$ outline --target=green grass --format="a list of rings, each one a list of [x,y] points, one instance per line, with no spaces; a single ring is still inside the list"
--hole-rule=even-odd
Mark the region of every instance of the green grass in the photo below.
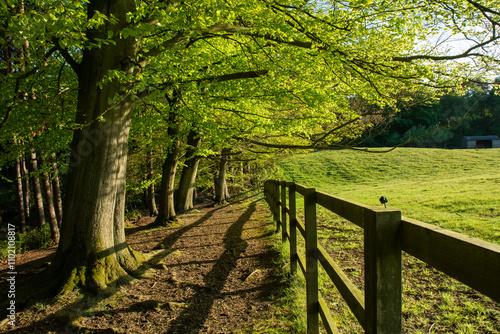
[[[268,225],[266,227],[269,234],[266,241],[277,256],[273,260],[276,273],[282,279],[280,293],[273,297],[270,309],[263,313],[261,317],[257,319],[253,319],[252,323],[235,332],[237,334],[249,333],[260,334],[275,334],[306,333],[306,305],[305,280],[302,275],[289,275],[290,270],[289,263],[290,254],[288,244],[281,242],[281,234],[275,232],[276,225],[267,221]]]
[[[500,164],[500,149],[474,150],[454,150],[401,148],[388,153],[370,153],[354,151],[323,151],[294,156],[280,163],[284,180],[291,180],[304,185],[314,187],[319,190],[368,205],[377,206],[381,205],[378,200],[382,195],[389,199],[388,206],[402,210],[404,216],[412,218],[491,242],[500,244],[500,173],[498,172]]]
[[[403,215],[495,243],[500,244],[500,205],[498,199],[500,192],[500,176],[497,171],[500,164],[500,150],[450,150],[406,148],[383,154],[348,151],[324,151],[294,156],[280,163],[282,179],[313,187],[319,190],[371,206],[380,206],[378,199],[383,195],[389,199],[388,205],[402,210]],[[500,333],[500,305],[415,258],[403,253],[403,333]],[[346,274],[360,290],[364,289],[363,240],[362,229],[329,212],[325,209],[318,207],[318,232],[320,242],[339,264]],[[320,278],[322,295],[327,301],[341,333],[363,332],[361,328],[326,274],[322,272]]]

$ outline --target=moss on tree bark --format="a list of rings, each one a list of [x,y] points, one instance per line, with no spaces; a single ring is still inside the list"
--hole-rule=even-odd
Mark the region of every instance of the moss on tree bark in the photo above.
[[[124,230],[125,174],[127,159],[127,148],[133,105],[128,92],[129,83],[113,80],[103,84],[103,79],[110,71],[117,70],[128,75],[135,76],[140,70],[140,65],[129,60],[136,59],[141,45],[141,38],[120,38],[120,31],[127,26],[126,14],[135,11],[135,2],[127,1],[112,1],[91,2],[87,5],[89,17],[98,12],[114,17],[116,21],[108,21],[99,27],[87,30],[87,36],[90,42],[108,38],[108,32],[113,30],[114,42],[98,47],[84,49],[81,63],[74,65],[78,76],[79,84],[76,123],[81,125],[81,129],[75,131],[72,142],[66,195],[64,203],[61,237],[56,256],[49,269],[49,276],[53,278],[52,288],[60,292],[66,292],[78,287],[93,290],[101,290],[118,283],[127,282],[144,261],[142,255],[130,249],[126,242]],[[117,101],[110,104],[111,99]]]

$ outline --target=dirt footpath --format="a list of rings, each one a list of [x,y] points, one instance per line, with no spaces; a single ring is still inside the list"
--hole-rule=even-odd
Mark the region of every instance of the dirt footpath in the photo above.
[[[277,256],[264,239],[269,234],[270,214],[263,201],[251,201],[224,206],[212,207],[208,206],[200,207],[194,212],[180,216],[180,221],[169,227],[152,229],[145,228],[153,219],[144,217],[130,224],[126,231],[129,245],[138,251],[147,252],[157,249],[166,249],[163,259],[148,273],[149,277],[141,279],[132,284],[123,286],[109,296],[85,297],[77,293],[54,300],[37,303],[18,315],[18,326],[11,333],[156,333],[249,333],[253,321],[262,317],[270,307],[274,298],[279,294],[281,278],[272,261]],[[43,251],[38,255],[19,257],[18,266],[27,271],[35,269],[28,264],[40,265],[51,258],[47,251]],[[3,325],[0,331],[5,332],[9,328]],[[4,268],[2,263],[0,274]]]

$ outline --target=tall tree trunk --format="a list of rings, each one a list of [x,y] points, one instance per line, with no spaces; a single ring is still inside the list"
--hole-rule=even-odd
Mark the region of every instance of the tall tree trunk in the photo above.
[[[168,137],[172,139],[172,144],[167,153],[162,169],[162,176],[160,192],[158,216],[155,221],[155,225],[164,225],[167,223],[176,219],[176,215],[174,203],[174,197],[175,175],[178,164],[180,143],[178,138],[179,128],[177,111],[175,110],[176,106],[176,102],[171,102],[172,107],[168,117]]]
[[[144,187],[142,195],[143,199],[144,206],[147,207],[148,207],[148,190],[149,189],[145,188]],[[145,183],[147,179],[147,175],[144,175],[143,180]]]
[[[240,164],[240,172],[239,170],[241,177],[241,188],[244,189],[245,187],[245,181],[244,166],[242,161]]]
[[[19,229],[22,234],[26,234],[26,221],[25,208],[22,178],[21,161],[21,157],[17,157],[15,161],[15,172],[16,178],[15,182],[16,190],[16,196],[18,207]],[[5,74],[9,74],[13,72],[11,57],[10,46],[4,46],[4,50],[3,59],[7,65],[5,69],[4,67]],[[14,136],[13,140],[15,145],[19,143],[19,142]],[[0,224],[2,223],[1,214],[0,216]],[[9,114],[12,109],[10,106]]]
[[[54,153],[52,156],[53,161],[52,164],[52,180],[51,178],[53,193],[53,197],[55,210],[58,224],[59,229],[61,227],[62,219],[62,203],[61,192],[60,188],[59,175],[56,158]]]
[[[39,225],[42,226],[44,225],[44,217],[39,212],[43,212],[43,208],[40,208],[40,203],[42,203],[40,197],[40,192],[39,181],[35,176],[33,179],[29,177],[29,174],[25,159],[24,157],[21,161],[21,171],[24,176],[23,184],[24,192],[24,201],[25,215],[26,219],[30,219],[31,217],[30,189],[29,185],[30,179],[35,183],[38,183],[38,187],[34,184],[33,191],[35,199],[38,213],[39,221]],[[29,41],[25,40],[21,48],[18,52],[19,54],[18,56],[21,60],[21,67],[20,69],[23,73],[29,66],[29,58],[30,56],[28,52]],[[25,9],[25,1],[21,1],[19,4],[19,11],[20,15],[24,15]],[[24,100],[28,97],[26,93],[24,93]]]
[[[22,181],[21,164],[21,158],[17,158],[15,162],[16,184],[16,196],[18,204],[19,225],[19,229],[22,234],[26,234],[26,223],[24,203],[24,198]]]
[[[48,174],[47,172],[43,171],[41,175],[42,184],[43,196],[45,200],[45,209],[49,223],[51,234],[52,241],[59,242],[59,232],[58,225],[55,208],[54,207],[53,197],[51,185]],[[40,155],[39,159],[41,167],[46,167],[46,161],[44,156]]]
[[[226,148],[222,150],[221,157],[219,163],[219,167],[218,176],[214,176],[215,200],[216,204],[222,204],[226,203],[227,199],[229,199],[229,195],[226,180],[226,173],[230,149]]]
[[[20,164],[22,176],[23,176],[22,181],[23,190],[24,202],[25,215],[26,219],[30,219],[31,215],[31,211],[30,208],[31,204],[30,197],[30,191],[29,180],[30,182],[29,174],[28,170],[26,166],[26,161],[25,157],[20,157]]]
[[[177,208],[176,207],[178,213],[182,213],[194,208],[193,200],[195,187],[195,182],[197,175],[198,167],[201,157],[196,154],[201,144],[201,139],[195,130],[191,130],[188,136],[187,141],[188,148],[186,153],[187,159],[180,178],[178,195]]]
[[[31,174],[31,178],[35,203],[35,207],[37,211],[38,224],[40,228],[45,225],[45,220],[44,209],[39,177],[33,173],[38,172],[38,166],[36,154],[32,151],[30,155],[30,162],[28,165],[29,170]]]
[[[156,216],[158,215],[158,211],[156,207],[155,198],[154,192],[155,192],[154,182],[152,181],[154,178],[154,163],[153,150],[149,149],[147,153],[147,181],[149,181],[152,183],[148,186],[147,193],[147,203],[149,211],[149,213],[151,217]]]
[[[119,271],[124,270],[127,274],[119,276],[119,279],[128,281],[132,278],[129,274],[133,273],[144,260],[144,256],[140,253],[135,251],[128,246],[125,233],[125,214],[126,192],[126,170],[128,150],[128,140],[122,140],[118,145],[121,152],[123,152],[120,158],[121,160],[118,164],[118,170],[116,174],[117,190],[116,202],[115,202],[113,222],[114,240],[114,247],[116,254],[117,261],[120,267]]]
[[[67,188],[63,204],[63,220],[61,230],[61,238],[56,256],[51,265],[51,273],[57,276],[53,283],[60,292],[68,291],[78,286],[93,290],[104,289],[110,285],[130,278],[129,274],[139,266],[142,260],[140,256],[129,248],[126,242],[124,232],[125,172],[128,152],[127,148],[133,104],[127,93],[128,83],[121,83],[115,80],[99,86],[104,76],[111,70],[118,70],[127,75],[135,75],[141,68],[131,61],[136,59],[141,43],[140,37],[120,38],[120,31],[127,26],[127,13],[135,12],[135,2],[128,0],[121,1],[92,1],[87,4],[88,16],[93,16],[96,11],[108,15],[113,15],[117,23],[107,22],[92,30],[87,30],[87,36],[90,42],[94,42],[96,38],[107,39],[109,31],[113,32],[114,43],[83,50],[82,62],[76,66],[79,83],[76,123],[87,125],[74,133],[71,149]],[[121,100],[110,105],[109,101],[117,95],[122,96]],[[101,115],[105,121],[94,122]]]

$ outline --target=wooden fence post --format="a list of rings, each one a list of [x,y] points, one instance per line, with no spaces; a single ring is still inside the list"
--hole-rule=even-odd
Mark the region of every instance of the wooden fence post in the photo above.
[[[306,238],[305,236],[306,258],[306,272],[307,316],[307,334],[319,334],[319,308],[318,277],[318,264],[317,255],[318,251],[317,246],[317,231],[316,208],[316,192],[314,188],[306,188],[304,195],[304,207]]]
[[[297,270],[297,263],[298,259],[297,250],[297,234],[296,207],[296,203],[295,182],[291,182],[289,185],[289,221],[290,241],[289,239],[290,245],[290,267],[292,275],[296,274]]]
[[[271,212],[273,215],[272,208],[272,200],[271,183],[272,182],[271,180],[267,180],[264,184],[264,193],[266,200],[270,207]]]
[[[275,180],[267,180],[264,185],[265,191],[265,195],[271,211],[274,220],[277,224],[277,228],[279,231],[279,206],[278,208],[279,203],[278,198],[279,200],[279,187],[276,186],[277,182],[279,185],[279,182]]]
[[[285,242],[287,239],[287,207],[286,196],[287,198],[286,189],[286,181],[281,181],[280,186],[281,184],[281,215],[282,235],[282,242]]]
[[[401,210],[380,209],[378,210],[366,210],[364,220],[364,242],[365,264],[365,301],[366,323],[366,334],[390,334],[401,333],[402,327],[402,305],[401,296],[402,292],[401,265]]]
[[[280,212],[281,214],[280,205],[280,182],[278,181],[273,181],[273,186],[274,198],[275,204],[274,209],[276,224],[276,232],[277,234],[280,230],[281,226],[281,221]]]

